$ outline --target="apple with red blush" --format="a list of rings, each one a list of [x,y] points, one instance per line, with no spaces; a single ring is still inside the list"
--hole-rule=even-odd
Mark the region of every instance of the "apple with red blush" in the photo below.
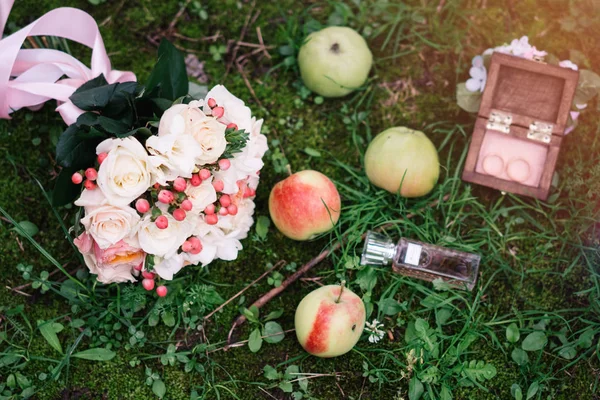
[[[340,196],[333,182],[326,176],[318,171],[310,170],[304,170],[293,174],[274,186],[269,196],[269,210],[271,218],[278,230],[289,238],[300,241],[307,240],[332,229],[339,219],[341,206]]]
[[[303,298],[297,308],[295,315],[295,329],[298,341],[307,352],[318,357],[328,358],[342,355],[348,352],[353,348],[360,338],[364,328],[366,316],[366,311],[362,299],[344,286],[345,282],[340,285],[332,285],[324,286],[313,291]]]

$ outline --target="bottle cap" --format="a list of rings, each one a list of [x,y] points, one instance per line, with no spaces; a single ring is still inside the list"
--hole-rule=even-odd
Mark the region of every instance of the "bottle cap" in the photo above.
[[[396,250],[393,241],[384,235],[369,230],[366,237],[361,260],[361,265],[387,265],[394,257]]]

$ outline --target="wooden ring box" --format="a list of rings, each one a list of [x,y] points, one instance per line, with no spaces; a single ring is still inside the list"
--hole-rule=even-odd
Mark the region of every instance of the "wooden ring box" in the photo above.
[[[464,181],[475,183],[508,192],[534,197],[545,201],[549,194],[553,175],[579,77],[579,72],[570,69],[496,52],[492,55],[487,80],[473,134],[462,177]]]

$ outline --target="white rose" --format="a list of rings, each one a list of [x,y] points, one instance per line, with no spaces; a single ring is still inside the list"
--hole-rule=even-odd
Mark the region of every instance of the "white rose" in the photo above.
[[[100,189],[106,198],[109,204],[116,206],[126,206],[146,191],[149,187],[151,183],[151,172],[147,153],[143,146],[134,138],[129,137],[122,139],[108,139],[100,143],[96,150],[98,154],[105,152],[109,154],[99,167],[97,182]]]
[[[105,249],[115,244],[123,239],[133,236],[136,232],[137,226],[140,218],[136,211],[130,207],[118,207],[107,205],[105,206],[95,207],[86,212],[86,216],[81,221],[88,233],[93,237],[95,241],[101,249]]]
[[[217,85],[209,91],[205,98],[205,103],[211,98],[215,99],[217,105],[224,108],[224,114],[219,120],[225,124],[234,123],[241,129],[251,132],[252,128],[252,117],[250,108],[247,107],[243,101],[232,94],[222,85]],[[210,113],[210,108],[205,106],[204,109],[207,113]]]
[[[168,221],[168,227],[160,230],[152,220],[149,213],[139,222],[138,234],[139,242],[142,249],[147,253],[166,258],[173,256],[179,248],[192,233],[194,229],[196,220],[193,213],[188,213],[186,219],[182,221],[176,221],[170,213],[162,212]]]
[[[163,114],[159,126],[159,137],[166,136],[184,134],[190,135],[196,142],[200,146],[201,150],[196,156],[196,164],[201,165],[215,163],[223,153],[227,144],[225,137],[226,126],[211,116],[207,116],[199,107],[203,103],[195,101],[187,105],[183,104],[174,105]]]
[[[84,189],[82,193],[78,199],[73,203],[77,206],[81,207],[85,207],[86,211],[93,208],[108,204],[108,202],[101,190],[95,189],[92,190]]]
[[[154,260],[155,262],[153,270],[155,272],[163,279],[168,280],[172,280],[174,275],[180,271],[186,264],[183,254],[175,254],[168,258],[155,257]]]
[[[160,164],[167,167],[170,171],[169,176],[180,176],[190,178],[197,162],[203,154],[203,150],[200,145],[196,142],[192,136],[184,133],[174,133],[169,135],[157,136],[152,136],[146,140],[146,146],[150,154],[163,158]],[[155,159],[150,162],[155,166]]]
[[[208,205],[213,203],[217,201],[217,195],[215,190],[210,179],[204,181],[198,186],[194,186],[188,183],[185,193],[187,197],[192,203],[193,207],[192,212],[195,213],[199,213],[203,211]]]

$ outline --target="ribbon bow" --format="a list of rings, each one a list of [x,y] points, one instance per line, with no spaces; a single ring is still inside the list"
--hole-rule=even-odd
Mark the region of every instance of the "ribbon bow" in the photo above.
[[[71,125],[83,111],[70,102],[69,98],[77,88],[89,80],[103,74],[109,83],[132,81],[137,81],[133,72],[112,70],[98,26],[93,17],[81,10],[73,8],[58,8],[47,13],[29,25],[11,35],[0,40],[0,118],[10,119],[10,113],[24,107],[33,108],[39,107],[45,102],[51,99],[57,100],[59,104],[57,110],[67,125]],[[92,48],[91,69],[70,55],[57,50],[47,49],[20,49],[27,36],[54,36],[69,39]],[[0,36],[4,29],[14,0],[0,0]]]

